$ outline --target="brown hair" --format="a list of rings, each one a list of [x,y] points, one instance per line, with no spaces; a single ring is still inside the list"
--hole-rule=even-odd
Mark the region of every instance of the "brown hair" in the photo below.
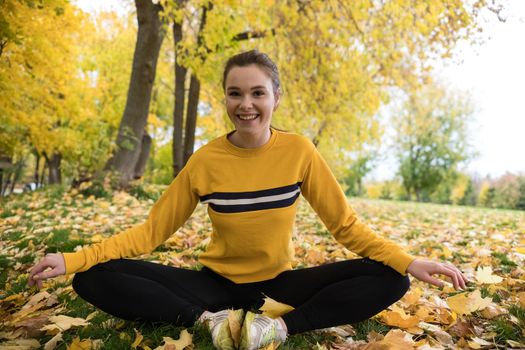
[[[245,52],[242,52],[229,58],[226,64],[224,69],[222,85],[224,90],[227,76],[233,67],[237,66],[242,67],[254,64],[258,66],[266,72],[271,79],[273,88],[274,95],[281,92],[281,88],[278,69],[275,63],[271,60],[267,54],[261,52],[256,49]]]

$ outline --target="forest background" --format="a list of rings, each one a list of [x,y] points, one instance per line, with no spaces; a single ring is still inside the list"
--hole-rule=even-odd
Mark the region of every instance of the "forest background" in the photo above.
[[[182,167],[195,148],[232,129],[222,105],[221,69],[227,57],[242,50],[257,48],[275,58],[281,70],[285,98],[273,121],[277,127],[307,135],[324,155],[349,195],[388,199],[412,200],[525,210],[525,177],[521,174],[508,174],[493,179],[466,172],[466,164],[477,155],[476,145],[471,142],[476,108],[468,92],[455,90],[435,77],[433,67],[450,58],[459,41],[479,45],[486,39],[482,28],[490,20],[504,20],[505,2],[469,1],[440,1],[434,4],[406,1],[361,1],[349,3],[342,1],[172,1],[127,3],[128,13],[105,12],[87,13],[68,1],[4,1],[0,22],[0,96],[0,182],[3,196],[28,183],[34,188],[47,184],[88,187],[96,193],[111,187],[139,186],[143,183],[168,184]],[[394,125],[395,133],[390,149],[397,161],[396,177],[380,182],[364,183],[363,179],[383,160],[386,121]]]

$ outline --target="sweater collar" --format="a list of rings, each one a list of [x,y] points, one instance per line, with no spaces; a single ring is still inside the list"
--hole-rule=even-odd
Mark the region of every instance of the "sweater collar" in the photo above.
[[[227,137],[235,131],[233,131],[223,136],[222,139],[224,146],[228,152],[240,157],[251,157],[259,155],[265,152],[272,147],[276,140],[278,132],[275,129],[271,128],[271,135],[269,140],[263,145],[259,147],[255,148],[243,148],[233,145]]]

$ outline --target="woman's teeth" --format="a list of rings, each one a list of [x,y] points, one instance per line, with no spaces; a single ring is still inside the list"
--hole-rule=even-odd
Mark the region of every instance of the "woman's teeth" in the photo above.
[[[258,114],[254,114],[252,115],[236,115],[242,120],[252,120],[256,118],[257,118]]]

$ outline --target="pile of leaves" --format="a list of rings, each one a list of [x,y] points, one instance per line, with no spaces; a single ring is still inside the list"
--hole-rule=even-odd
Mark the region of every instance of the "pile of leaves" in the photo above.
[[[522,268],[525,257],[525,212],[398,202],[352,199],[351,203],[363,220],[378,232],[406,247],[414,255],[455,263],[471,281],[466,291],[455,291],[450,284],[440,289],[413,279],[411,289],[401,300],[371,319],[358,323],[292,336],[280,349],[474,349],[525,348],[525,272]],[[49,188],[41,191],[3,199],[0,212],[0,349],[130,349],[214,349],[208,332],[199,325],[186,329],[169,324],[144,324],[117,319],[91,306],[76,295],[71,286],[71,276],[64,276],[46,281],[41,290],[27,288],[28,270],[47,253],[73,251],[145,220],[154,200],[150,198],[118,192],[99,198],[73,190],[68,192],[58,188]],[[295,267],[299,268],[357,257],[335,241],[306,203],[302,201],[299,207],[294,237],[296,249]],[[198,267],[198,255],[205,249],[211,228],[205,207],[199,205],[191,219],[168,240],[151,254],[139,258],[169,265],[193,268]]]

